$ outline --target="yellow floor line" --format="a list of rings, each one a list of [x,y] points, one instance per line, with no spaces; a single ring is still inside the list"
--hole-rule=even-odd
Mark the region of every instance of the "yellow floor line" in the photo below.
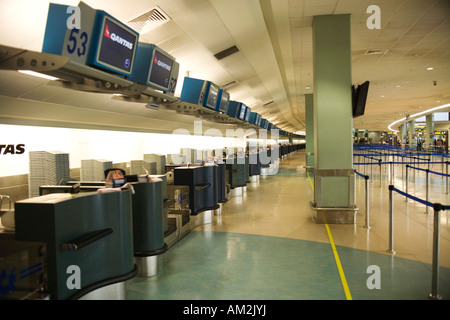
[[[352,297],[345,276],[339,257],[330,230],[328,224],[325,224],[325,225],[330,242],[334,256],[338,270],[344,290],[345,294],[347,300],[352,300]],[[309,173],[307,173],[313,192],[314,190],[314,186],[311,179],[309,175]]]

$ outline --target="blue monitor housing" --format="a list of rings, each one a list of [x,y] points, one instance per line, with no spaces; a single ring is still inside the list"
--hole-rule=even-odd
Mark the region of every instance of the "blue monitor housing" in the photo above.
[[[260,125],[261,127],[261,119],[262,119],[261,115],[257,113],[255,123],[255,125],[259,127]]]
[[[245,122],[249,122],[249,118],[251,113],[251,110],[248,106],[246,111],[244,120]]]
[[[246,112],[248,107],[245,104],[241,103],[240,104],[238,114],[238,119],[243,121],[245,120]]]
[[[249,121],[249,123],[254,125],[256,120],[256,112],[250,112],[249,119],[248,123]]]
[[[240,110],[240,104],[242,103],[235,101],[230,101],[229,104],[227,112],[227,115],[231,117],[236,118],[238,117],[238,113]]]
[[[140,84],[144,84],[167,93],[174,93],[178,78],[179,64],[175,61],[176,59],[160,48],[153,44],[139,42],[137,48],[134,67],[130,80]]]
[[[216,109],[216,110],[220,112],[226,113],[229,105],[230,99],[230,94],[225,90],[220,88],[218,98]]]
[[[261,122],[260,124],[261,128],[266,129],[268,128],[268,123],[267,119],[263,118],[262,117]]]
[[[105,12],[97,9],[95,22],[92,34],[92,38],[93,50],[90,50],[86,63],[91,66],[122,75],[127,76],[131,75],[132,73],[139,34]]]
[[[189,103],[198,104],[211,109],[216,110],[218,99],[219,92],[220,88],[216,85],[210,81],[203,80],[187,77],[185,77],[183,86],[182,91],[180,96],[180,100]]]

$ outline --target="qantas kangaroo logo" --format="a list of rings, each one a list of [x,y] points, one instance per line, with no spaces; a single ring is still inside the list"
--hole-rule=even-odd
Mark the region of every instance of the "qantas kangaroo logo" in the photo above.
[[[105,36],[109,38],[111,38],[110,31],[109,32],[109,27],[110,26],[106,25],[105,32]]]

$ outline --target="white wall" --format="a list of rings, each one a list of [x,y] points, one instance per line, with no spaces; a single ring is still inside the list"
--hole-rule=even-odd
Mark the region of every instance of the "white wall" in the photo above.
[[[61,151],[70,154],[70,168],[81,168],[81,160],[88,159],[105,159],[116,163],[143,159],[143,154],[150,153],[166,154],[179,153],[181,148],[206,149],[230,148],[245,147],[245,140],[222,137],[210,137],[195,135],[160,134],[78,129],[40,127],[32,126],[0,125],[0,145],[12,145],[25,144],[25,152],[21,154],[4,153],[7,147],[3,147],[0,157],[0,176],[8,176],[29,173],[29,151]]]

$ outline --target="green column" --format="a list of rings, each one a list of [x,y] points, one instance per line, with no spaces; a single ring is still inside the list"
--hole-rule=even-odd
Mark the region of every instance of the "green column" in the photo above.
[[[351,87],[352,83],[351,56],[351,15],[346,14],[342,15],[331,15],[315,16],[313,24],[314,94],[314,131],[315,198],[312,208],[318,211],[316,221],[320,223],[354,223],[356,210],[354,192],[352,129],[353,125]]]
[[[401,125],[400,130],[400,139],[402,148],[405,148],[406,144],[407,127],[407,124],[405,123]]]
[[[433,140],[432,135],[434,132],[434,124],[433,122],[434,118],[433,114],[431,114],[426,116],[426,121],[425,140],[427,150],[431,150],[432,142]]]
[[[313,98],[314,100],[313,94],[305,94],[305,107],[306,129],[306,169],[310,169],[314,168],[314,103]]]
[[[408,136],[409,142],[408,146],[411,148],[415,147],[414,140],[413,142],[413,137],[415,133],[415,122],[414,120],[410,120],[412,121],[408,122]]]

